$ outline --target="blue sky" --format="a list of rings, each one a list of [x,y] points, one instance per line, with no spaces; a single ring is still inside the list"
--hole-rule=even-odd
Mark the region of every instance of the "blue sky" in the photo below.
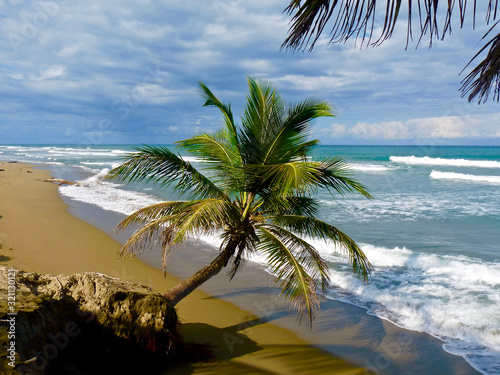
[[[287,4],[287,0],[157,1],[105,1],[47,0],[43,1],[3,0],[0,4],[1,23],[0,74],[0,144],[37,143],[87,143],[92,144],[129,143],[171,143],[201,131],[214,130],[221,125],[220,115],[215,109],[203,108],[196,83],[201,80],[224,102],[231,102],[235,114],[241,114],[247,89],[246,76],[269,79],[287,101],[297,101],[313,95],[329,101],[335,109],[336,117],[317,121],[312,136],[325,144],[475,144],[500,145],[500,104],[491,101],[479,106],[460,97],[461,70],[481,46],[480,40],[487,28],[478,15],[477,29],[455,27],[453,35],[447,36],[444,42],[435,41],[431,50],[425,39],[416,51],[414,42],[405,52],[406,23],[401,21],[393,38],[376,48],[356,49],[353,42],[331,45],[326,42],[327,34],[318,42],[313,53],[279,51],[286,36],[290,18],[283,11]]]

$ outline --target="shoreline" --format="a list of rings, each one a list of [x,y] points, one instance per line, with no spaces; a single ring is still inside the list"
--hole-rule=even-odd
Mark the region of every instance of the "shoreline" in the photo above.
[[[462,359],[444,352],[442,342],[426,334],[415,333],[398,327],[389,322],[367,314],[365,309],[337,301],[327,300],[322,302],[321,311],[316,320],[312,332],[299,326],[293,313],[288,312],[282,302],[274,296],[276,289],[272,277],[259,266],[247,264],[242,275],[237,276],[230,283],[223,273],[202,287],[208,294],[196,290],[196,297],[189,297],[178,305],[180,318],[185,321],[186,336],[218,343],[219,346],[226,347],[226,353],[217,353],[222,362],[212,368],[218,373],[233,373],[242,369],[233,366],[243,364],[252,366],[263,361],[256,373],[342,373],[364,373],[366,368],[382,374],[432,373],[479,374]],[[175,278],[168,277],[169,281],[157,278],[162,272],[152,265],[157,263],[158,255],[153,253],[145,257],[124,262],[113,259],[114,268],[109,275],[135,282],[143,282],[154,285],[158,291],[173,285]],[[100,229],[102,234],[111,240],[108,234],[121,216],[89,205],[64,199],[69,206],[64,209],[87,223],[95,231],[94,226]],[[202,244],[188,244],[186,248],[173,254],[169,272],[179,277],[184,277],[204,266],[212,254],[202,249],[195,249]],[[270,326],[286,332],[280,332],[286,344],[298,339],[300,344],[278,348],[273,341],[279,341],[274,330],[271,337],[267,337]],[[310,364],[310,358],[317,358],[317,367],[310,371],[296,361],[299,357]],[[198,313],[202,305],[204,309],[207,301],[213,302],[214,311],[210,315]],[[179,373],[210,373],[205,364],[203,369],[178,369]],[[330,354],[345,358],[363,368],[355,368],[334,357]],[[51,187],[61,204],[62,200],[55,184],[43,183]],[[332,372],[331,362],[334,358],[335,368],[342,362],[341,368]],[[121,244],[113,240],[112,248],[117,252]],[[228,321],[225,315],[228,311],[235,315]],[[4,230],[0,218],[0,233]],[[222,332],[214,329],[231,328]],[[307,357],[302,356],[304,350],[309,353]]]
[[[158,291],[166,290],[177,282],[176,278],[169,275],[164,279],[159,270],[135,258],[124,262],[116,258],[121,245],[102,231],[68,213],[68,208],[59,195],[56,184],[40,181],[51,176],[50,172],[37,166],[18,163],[0,162],[0,186],[1,201],[0,206],[0,236],[2,263],[23,270],[51,274],[69,274],[77,272],[99,272],[130,281],[151,285]],[[265,322],[261,322],[260,318],[225,301],[217,299],[198,289],[180,303],[177,307],[185,340],[201,343],[211,342],[218,362],[202,364],[180,364],[174,369],[165,369],[165,373],[191,374],[212,373],[228,374],[244,371],[257,374],[332,374],[332,369],[339,374],[363,374],[364,370],[308,344],[292,332]],[[245,324],[248,322],[258,322],[259,324]]]

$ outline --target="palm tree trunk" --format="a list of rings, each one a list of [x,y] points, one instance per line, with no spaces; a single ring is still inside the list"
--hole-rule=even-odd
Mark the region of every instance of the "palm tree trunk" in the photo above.
[[[170,300],[171,304],[174,306],[185,297],[201,285],[212,277],[218,274],[227,263],[230,256],[227,249],[222,252],[207,266],[203,268],[187,279],[181,282],[174,287],[163,294],[163,296]]]

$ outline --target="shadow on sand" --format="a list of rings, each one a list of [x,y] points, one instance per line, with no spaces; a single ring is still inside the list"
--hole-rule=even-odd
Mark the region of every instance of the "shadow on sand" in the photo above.
[[[194,374],[205,374],[210,375],[231,374],[332,374],[332,370],[336,374],[365,374],[364,369],[357,369],[343,360],[329,355],[308,345],[264,345],[260,346],[240,331],[249,327],[255,327],[265,322],[263,319],[258,318],[245,321],[240,324],[224,328],[220,328],[202,323],[188,323],[182,325],[182,331],[185,341],[189,343],[193,341],[197,344],[207,344],[211,346],[216,357],[214,361],[202,363],[180,363],[162,373],[185,375]]]

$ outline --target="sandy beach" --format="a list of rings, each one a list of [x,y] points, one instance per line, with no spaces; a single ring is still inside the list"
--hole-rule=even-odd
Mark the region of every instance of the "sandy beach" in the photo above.
[[[4,265],[9,265],[23,270],[54,274],[69,274],[77,272],[99,272],[153,286],[158,291],[166,290],[177,282],[176,277],[163,278],[160,271],[136,259],[124,262],[116,258],[121,245],[106,234],[90,225],[70,215],[57,192],[57,184],[43,182],[51,173],[24,164],[0,162],[0,195],[2,199],[0,205],[0,226],[1,260]],[[246,324],[246,322],[259,321],[258,317],[229,303],[213,298],[201,291],[196,291],[178,305],[178,314],[184,325],[184,334],[187,341],[208,342],[214,344],[217,357],[216,363],[197,365],[179,365],[175,372],[181,374],[237,373],[258,374],[362,374],[365,370],[309,345],[291,332],[268,323],[256,324]]]
[[[463,359],[446,353],[441,348],[442,342],[427,335],[401,329],[388,322],[366,314],[365,310],[336,301],[326,300],[312,330],[298,324],[295,317],[276,296],[277,291],[273,278],[260,267],[250,264],[230,283],[222,273],[177,305],[186,342],[213,343],[217,361],[207,364],[181,364],[167,373],[192,374],[362,374],[366,373],[399,374],[429,373],[444,374],[478,374]],[[123,261],[117,258],[121,243],[108,234],[121,218],[107,211],[81,206],[68,206],[57,193],[58,185],[42,181],[51,176],[49,171],[25,164],[0,162],[0,197],[0,254],[2,263],[23,270],[54,274],[69,274],[77,272],[99,272],[133,282],[146,284],[161,292],[174,285],[180,277],[184,277],[202,267],[212,255],[197,248],[201,243],[190,244],[187,248],[175,253],[169,266],[170,275],[165,279],[157,268],[158,254],[152,253],[139,259]]]

